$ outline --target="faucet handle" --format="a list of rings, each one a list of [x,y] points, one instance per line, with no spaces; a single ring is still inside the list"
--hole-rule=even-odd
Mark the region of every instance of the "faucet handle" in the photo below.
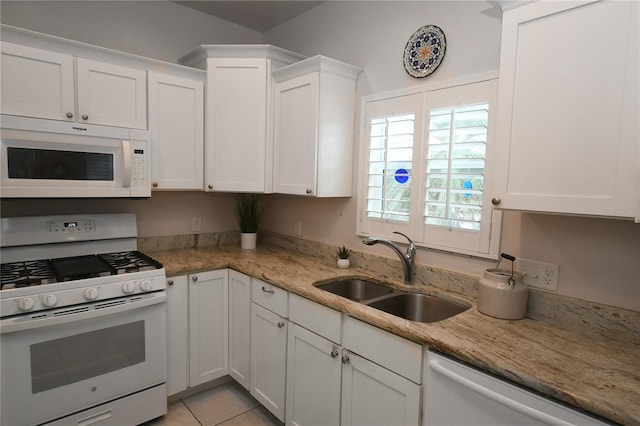
[[[394,234],[398,234],[401,235],[407,239],[409,244],[407,251],[407,256],[411,258],[415,255],[416,249],[416,247],[413,241],[406,235],[402,233],[397,231],[393,231]]]

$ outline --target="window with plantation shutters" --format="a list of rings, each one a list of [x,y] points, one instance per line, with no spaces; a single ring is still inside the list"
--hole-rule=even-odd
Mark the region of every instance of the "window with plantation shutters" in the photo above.
[[[410,181],[412,166],[415,115],[411,114],[401,114],[374,118],[371,122],[371,128],[368,187],[367,216],[373,218],[390,219],[405,222],[409,221],[411,197]]]
[[[424,219],[426,224],[464,229],[477,230],[481,228],[488,115],[488,103],[436,109],[430,111],[426,167],[426,195]]]
[[[490,258],[498,257],[501,214],[493,211],[485,193],[489,192],[488,164],[489,166],[497,81],[490,80],[481,82],[423,91],[402,96],[365,100],[363,104],[365,127],[362,151],[358,235],[377,235],[396,240],[393,230],[406,233],[420,246]]]

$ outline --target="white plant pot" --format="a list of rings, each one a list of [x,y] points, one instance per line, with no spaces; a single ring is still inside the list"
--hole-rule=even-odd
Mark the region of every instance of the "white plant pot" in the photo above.
[[[338,258],[337,263],[338,268],[345,269],[349,268],[350,266],[350,260],[348,259],[339,259]]]
[[[241,249],[247,249],[251,250],[256,248],[257,234],[258,233],[241,233]]]

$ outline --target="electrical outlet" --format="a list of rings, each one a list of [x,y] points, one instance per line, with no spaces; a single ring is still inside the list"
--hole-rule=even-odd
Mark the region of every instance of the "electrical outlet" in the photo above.
[[[294,232],[296,236],[301,236],[302,234],[302,222],[300,221],[295,221],[294,224]]]
[[[202,222],[201,217],[192,217],[192,226],[191,228],[192,232],[200,232],[202,229]]]
[[[559,265],[555,264],[520,258],[518,261],[518,265],[517,269],[524,274],[524,282],[529,286],[552,291],[557,291],[558,285]]]

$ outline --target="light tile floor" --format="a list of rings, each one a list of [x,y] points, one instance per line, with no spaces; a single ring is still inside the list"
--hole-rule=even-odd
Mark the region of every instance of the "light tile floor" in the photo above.
[[[167,415],[144,424],[143,426],[211,426],[217,425],[228,426],[279,426],[283,424],[263,407],[243,388],[235,382],[231,381],[222,385],[182,399],[169,404]]]

